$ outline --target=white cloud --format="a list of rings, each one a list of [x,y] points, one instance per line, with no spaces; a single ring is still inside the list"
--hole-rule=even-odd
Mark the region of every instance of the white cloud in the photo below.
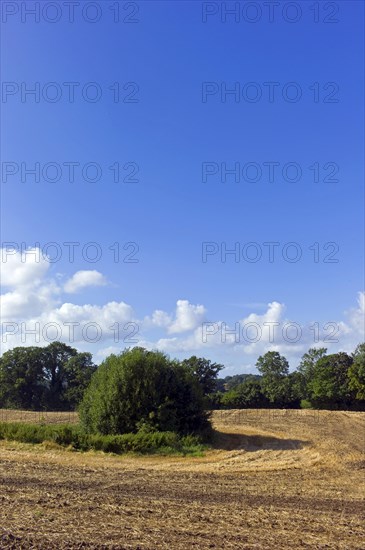
[[[39,248],[30,248],[21,252],[16,251],[12,251],[2,248],[1,251],[1,285],[12,288],[23,287],[35,287],[40,283],[50,267],[49,261],[43,257]]]
[[[227,360],[231,357],[253,358],[255,362],[258,356],[272,350],[296,359],[311,347],[326,347],[333,352],[335,346],[343,348],[348,340],[348,349],[353,350],[356,344],[354,337],[358,331],[349,324],[339,321],[328,326],[317,323],[319,328],[315,335],[311,327],[312,323],[306,324],[291,320],[285,316],[286,306],[282,303],[275,301],[266,304],[266,310],[263,314],[252,313],[235,322],[227,323],[222,321],[200,322],[198,326],[186,336],[182,337],[160,338],[157,342],[157,347],[167,352],[186,353],[205,353],[213,349],[216,353],[227,352]],[[352,324],[357,325],[362,314],[361,306],[363,302],[359,301],[359,309],[351,310]],[[171,329],[166,332],[171,333]]]
[[[287,356],[292,365],[296,365],[300,357],[311,347],[327,347],[331,354],[340,349],[344,349],[349,352],[353,350],[358,342],[364,340],[360,330],[363,319],[363,294],[360,294],[358,308],[350,310],[350,320],[348,324],[340,320],[328,326],[326,322],[318,323],[318,330],[315,334],[313,330],[314,321],[308,324],[303,324],[299,320],[293,321],[285,316],[286,308],[284,304],[276,301],[266,304],[266,310],[263,314],[251,313],[235,323],[228,324],[219,320],[211,322],[201,321],[187,335],[161,336],[154,345],[148,341],[149,349],[157,348],[168,353],[189,354],[195,353],[208,354],[224,354],[226,358],[224,362],[234,359],[242,361],[249,360],[255,363],[258,356],[263,354],[270,350],[276,351]],[[175,320],[168,324],[169,317],[163,312],[159,311],[155,323],[165,327],[167,334],[171,334],[178,315]],[[143,329],[152,327],[151,318],[147,317]],[[163,323],[158,320],[163,319]]]
[[[52,320],[61,322],[99,322],[104,325],[110,324],[119,319],[121,323],[131,320],[132,316],[132,307],[125,303],[113,301],[101,306],[88,304],[82,305],[78,305],[70,303],[65,303],[59,308],[53,310],[43,315],[42,317],[44,321],[50,321]]]
[[[64,287],[64,291],[68,293],[75,293],[80,290],[87,287],[92,286],[105,286],[107,283],[105,277],[99,272],[95,270],[82,270],[77,272],[65,283]]]
[[[58,296],[60,290],[58,285],[53,281],[46,281],[45,278],[48,272],[50,265],[49,261],[45,259],[38,248],[28,249],[22,252],[11,251],[1,248],[1,280],[2,286],[12,289],[0,296],[0,307],[2,319],[16,321],[20,319],[27,319],[31,316],[38,315],[48,308],[53,307],[57,304]]]
[[[156,348],[168,353],[171,352],[178,352],[192,350],[199,348],[194,348],[194,343],[193,338],[183,340],[176,337],[170,338],[160,338],[156,344]]]
[[[171,316],[162,310],[155,310],[152,315],[152,324],[158,327],[168,327],[172,322]]]
[[[106,280],[102,273],[95,270],[76,271],[63,285],[63,276],[59,273],[49,276],[50,263],[34,248],[25,252],[2,256],[2,282],[8,290],[1,296],[2,332],[2,351],[21,345],[45,345],[55,338],[94,354],[95,358],[103,359],[106,355],[136,345],[186,357],[193,354],[220,358],[220,362],[233,365],[254,364],[259,356],[269,350],[275,350],[285,355],[294,367],[298,359],[309,347],[326,346],[331,354],[340,350],[351,352],[364,339],[365,309],[365,292],[359,292],[357,306],[345,312],[345,318],[334,323],[335,333],[323,323],[318,323],[319,329],[315,340],[311,326],[315,322],[304,325],[298,319],[296,323],[301,333],[297,342],[292,340],[295,327],[286,332],[284,328],[290,321],[285,314],[285,304],[275,301],[266,304],[264,310],[261,303],[252,304],[251,313],[240,320],[228,322],[218,321],[207,323],[206,308],[200,304],[193,304],[184,299],[177,300],[174,314],[157,309],[139,321],[133,310],[132,306],[121,300],[114,300],[101,305],[86,303],[77,304],[62,301],[62,292],[72,293],[87,287],[106,285]]]
[[[176,306],[176,313],[175,319],[168,328],[168,332],[172,334],[175,333],[179,333],[195,329],[202,321],[204,317],[206,311],[204,305],[196,305],[190,304],[188,300],[178,300]]]
[[[44,312],[40,315],[30,318],[25,321],[14,323],[13,319],[5,319],[2,324],[3,332],[2,339],[4,351],[18,345],[28,345],[47,344],[54,340],[61,340],[69,345],[84,344],[91,344],[97,346],[106,341],[117,342],[121,349],[128,346],[129,342],[133,335],[137,340],[140,327],[134,316],[131,306],[123,302],[109,302],[102,306],[88,304],[80,305],[65,303],[58,307]]]
[[[56,305],[58,301],[57,297],[59,293],[59,288],[51,282],[42,286],[36,287],[35,289],[27,287],[19,287],[12,291],[4,294],[0,296],[0,302],[1,318],[14,321],[20,319],[27,319],[30,317],[39,315],[46,310]]]
[[[156,327],[166,329],[168,334],[174,334],[186,332],[193,330],[203,321],[206,311],[205,306],[192,304],[187,300],[178,300],[176,303],[175,313],[172,315],[160,309],[154,311],[152,316],[146,316],[143,321],[144,328],[151,328]]]

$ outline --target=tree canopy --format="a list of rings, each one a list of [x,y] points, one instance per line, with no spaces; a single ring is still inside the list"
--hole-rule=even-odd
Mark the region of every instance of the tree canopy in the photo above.
[[[353,362],[348,371],[349,383],[349,387],[355,394],[355,398],[360,401],[365,401],[365,343],[359,344],[352,355]]]
[[[352,403],[354,396],[349,385],[349,370],[353,362],[352,357],[343,352],[321,357],[314,365],[311,376],[307,383],[308,395],[310,402],[318,408],[332,408],[337,409],[348,408]]]
[[[45,347],[18,347],[4,353],[0,360],[0,407],[19,408],[34,410],[72,410],[78,405],[96,367],[92,361],[91,353],[78,353],[77,350],[60,342],[53,342]]]
[[[205,395],[207,395],[215,391],[217,387],[216,379],[219,373],[224,367],[223,365],[217,363],[213,363],[207,359],[193,356],[188,359],[182,361],[183,366],[187,367],[190,372],[198,379],[201,386]]]

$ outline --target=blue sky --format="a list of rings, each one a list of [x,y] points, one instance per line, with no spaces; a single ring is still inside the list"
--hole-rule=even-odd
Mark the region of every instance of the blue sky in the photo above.
[[[308,325],[337,322],[337,342],[326,347],[351,350],[361,339],[364,298],[364,248],[363,19],[363,2],[335,2],[336,13],[324,2],[318,2],[318,15],[310,9],[311,2],[296,2],[290,12],[281,1],[271,22],[264,3],[239,2],[240,15],[224,17],[224,2],[119,2],[120,18],[135,18],[136,23],[113,22],[112,1],[97,2],[100,20],[91,24],[95,9],[81,0],[72,24],[63,2],[58,2],[59,11],[40,12],[38,21],[22,12],[21,2],[2,3],[2,243],[15,243],[14,254],[3,254],[3,331],[3,349],[33,343],[31,334],[22,341],[20,327],[51,323],[98,323],[103,336],[93,344],[80,333],[72,343],[63,329],[62,339],[80,349],[91,350],[97,361],[129,344],[113,341],[109,327],[116,322],[138,325],[138,344],[162,349],[174,356],[202,355],[225,363],[228,373],[253,370],[257,357],[269,349],[279,349],[295,367],[299,357],[314,343]],[[278,322],[280,335],[270,342],[264,328],[259,342],[222,342],[221,322],[231,327],[253,321],[261,327],[267,321]],[[56,242],[62,257],[55,263],[19,251],[38,247],[45,251],[49,242]],[[283,339],[282,326],[289,321],[299,324],[304,332],[297,343]],[[137,181],[114,183],[110,165],[120,164],[122,179],[138,166]],[[86,181],[81,168],[94,162],[102,173],[98,182]],[[102,258],[92,264],[81,251],[95,241]],[[203,323],[218,323],[218,333],[202,342]],[[231,174],[222,180],[222,166],[239,168],[238,182]],[[239,262],[231,254],[222,262],[222,248],[230,249],[239,246]],[[21,171],[38,163],[41,181]],[[40,89],[39,102],[20,92],[36,86]],[[217,252],[202,260],[202,246],[209,241]],[[72,263],[65,242],[78,242]],[[274,261],[270,263],[267,242],[276,242]],[[69,181],[69,162],[76,162],[74,182]],[[218,173],[203,178],[204,162]],[[121,261],[115,261],[112,243],[119,243]],[[74,82],[74,102],[69,101],[67,82]],[[135,248],[137,263],[122,262]],[[246,261],[255,250],[263,254],[257,262]],[[268,163],[275,163],[273,181],[269,181]],[[58,181],[51,182],[56,164],[61,170]],[[289,259],[298,249],[303,256],[295,263]],[[96,90],[102,93],[98,102],[90,101]],[[115,83],[119,83],[119,102],[115,102]],[[92,166],[86,177],[92,179],[95,173]],[[51,102],[54,93],[61,93],[58,101]],[[296,93],[302,94],[298,101],[290,101]],[[237,95],[222,93],[235,88]],[[245,21],[257,15],[257,23]],[[269,82],[275,95],[269,98]],[[253,103],[254,92],[262,96]]]

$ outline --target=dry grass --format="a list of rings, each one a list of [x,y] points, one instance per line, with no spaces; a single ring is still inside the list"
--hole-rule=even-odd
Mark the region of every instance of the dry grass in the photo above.
[[[5,442],[0,443],[0,549],[30,548],[53,549],[77,548],[140,549],[285,549],[303,548],[357,550],[364,549],[364,465],[365,413],[294,411],[218,411],[214,416],[214,425],[217,431],[216,449],[199,458],[111,456],[100,453],[73,453],[51,445],[35,446]]]
[[[62,424],[69,423],[74,424],[78,422],[78,414],[75,412],[59,412],[37,411],[30,411],[6,409],[0,409],[0,422],[23,422],[37,424],[43,423],[50,424]]]

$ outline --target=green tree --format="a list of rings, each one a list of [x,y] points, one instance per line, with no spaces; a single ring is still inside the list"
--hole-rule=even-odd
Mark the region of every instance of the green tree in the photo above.
[[[302,398],[305,399],[308,397],[306,388],[308,383],[311,379],[315,370],[315,366],[318,360],[325,356],[327,352],[327,348],[310,348],[302,357],[297,369],[297,372],[300,373],[300,377],[297,378],[301,381],[301,388]]]
[[[279,407],[283,407],[287,402],[288,389],[289,385],[288,379],[289,369],[289,365],[287,359],[279,353],[274,351],[269,351],[264,355],[259,357],[257,361],[256,366],[262,376],[262,389],[264,396],[268,399],[270,403]]]
[[[286,408],[300,408],[301,402],[305,397],[305,387],[303,375],[299,371],[294,371],[289,373],[285,381],[286,388],[285,403]]]
[[[63,368],[64,370],[62,384],[62,401],[67,408],[75,409],[80,402],[86,389],[90,382],[91,378],[97,367],[93,362],[91,353],[85,352],[71,356],[65,364]]]
[[[242,383],[235,386],[224,394],[221,399],[222,405],[228,408],[262,408],[268,406],[268,401],[262,391],[261,380],[252,374],[252,376],[248,375]]]
[[[359,404],[365,405],[365,343],[363,343],[358,345],[352,355],[353,359],[353,363],[349,369],[348,373],[349,383],[349,389],[355,392],[355,399],[360,402]]]
[[[80,419],[85,429],[91,433],[113,434],[135,432],[142,423],[149,424],[152,428],[164,431],[175,431],[181,433],[187,433],[201,430],[208,425],[208,414],[204,409],[204,398],[202,389],[197,379],[187,367],[176,361],[170,361],[166,355],[157,351],[148,351],[143,348],[135,348],[126,350],[119,355],[110,355],[99,367],[93,375],[80,407]]]
[[[225,393],[221,391],[217,391],[215,392],[207,395],[206,398],[206,408],[210,410],[216,410],[221,408],[222,404],[222,399],[224,394]]]
[[[317,361],[311,374],[311,379],[308,381],[307,386],[309,400],[315,407],[331,409],[346,409],[351,407],[354,399],[354,394],[349,385],[349,370],[353,362],[353,358],[343,352],[322,357]]]
[[[216,387],[215,392],[222,392],[226,391],[225,384],[225,378],[217,378],[216,383]]]
[[[18,347],[3,354],[0,360],[0,406],[4,407],[36,410],[45,409],[49,410],[74,409],[79,402],[86,387],[90,383],[91,376],[96,367],[92,364],[91,353],[78,353],[77,350],[60,342],[54,342],[45,347]]]
[[[224,380],[224,386],[227,392],[228,391],[229,391],[235,387],[243,383],[247,378],[251,378],[253,377],[259,379],[260,379],[260,375],[244,374],[236,374],[238,375],[227,376]]]
[[[46,347],[43,350],[45,358],[44,375],[46,381],[48,385],[47,402],[47,407],[52,410],[58,410],[66,405],[63,398],[63,393],[64,385],[67,384],[65,377],[65,364],[73,357],[77,357],[77,350],[59,341],[56,341],[51,343]]]
[[[217,363],[213,363],[207,359],[193,356],[188,359],[182,361],[182,365],[186,367],[198,380],[203,390],[204,395],[208,395],[217,390],[217,377],[219,373],[224,367],[223,365]]]
[[[44,378],[45,357],[43,348],[32,346],[34,347],[17,347],[4,353],[0,360],[0,407],[36,410],[42,408],[45,404],[47,399],[48,385]]]

